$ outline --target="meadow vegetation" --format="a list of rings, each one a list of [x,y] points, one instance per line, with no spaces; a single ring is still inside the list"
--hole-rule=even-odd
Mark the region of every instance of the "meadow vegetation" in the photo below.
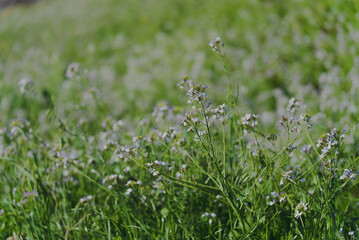
[[[0,11],[0,239],[21,239],[359,239],[359,187],[358,183],[359,137],[357,126],[359,107],[359,2],[342,0],[300,1],[253,0],[249,1],[215,0],[181,1],[54,0],[41,2],[30,6],[14,7]]]

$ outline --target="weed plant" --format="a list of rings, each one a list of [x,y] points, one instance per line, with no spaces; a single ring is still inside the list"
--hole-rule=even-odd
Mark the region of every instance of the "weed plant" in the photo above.
[[[51,23],[50,33],[41,36],[50,43],[41,48],[26,45],[35,41],[32,34],[21,45],[10,33],[15,32],[26,37],[23,20],[15,21],[20,14],[28,14],[26,9],[16,9],[7,17],[8,25],[0,24],[0,78],[0,124],[0,239],[11,239],[359,239],[358,135],[356,131],[358,95],[358,60],[355,56],[357,29],[355,3],[320,1],[313,7],[308,1],[260,4],[256,1],[238,4],[233,1],[209,1],[195,22],[200,26],[210,25],[221,30],[232,45],[218,37],[206,44],[202,38],[180,24],[193,21],[194,13],[183,16],[173,8],[165,9],[172,4],[185,12],[193,9],[180,1],[157,2],[158,9],[146,4],[137,16],[122,10],[120,18],[111,9],[121,10],[121,4],[111,1],[83,24],[74,26],[85,31],[78,36],[65,33],[61,36],[69,48],[54,40],[58,29],[68,25],[69,19],[84,16],[96,6],[96,1],[71,1],[63,21]],[[264,15],[259,25],[242,11],[240,15],[245,24],[238,25],[246,34],[240,35],[223,29],[224,24],[207,23],[208,15],[236,20],[234,11],[242,8],[257,16],[271,9],[275,14]],[[143,35],[127,29],[118,35],[117,29],[135,19],[145,24],[152,11],[152,27],[138,26]],[[119,25],[88,24],[90,20],[99,19],[104,16],[121,21]],[[191,76],[182,78],[175,89],[170,77],[188,68]],[[38,6],[60,17],[64,15],[54,10],[60,1]],[[40,28],[47,24],[34,17],[29,24]],[[81,34],[97,36],[93,43],[86,42]],[[105,61],[92,71],[86,68],[99,60]],[[128,9],[137,9],[139,2],[134,0]],[[182,50],[195,53],[177,58]],[[243,44],[239,49],[234,44],[237,36]],[[119,73],[126,73],[119,83],[115,76]],[[173,43],[170,36],[182,36]],[[72,6],[85,5],[86,11]],[[143,43],[148,36],[156,40]],[[32,77],[21,76],[19,69]],[[161,25],[164,19],[169,19],[168,25]],[[116,57],[124,51],[126,58]],[[86,51],[80,51],[82,44],[86,45]],[[132,36],[141,36],[128,43]],[[272,24],[277,24],[278,28],[268,28]],[[120,66],[113,71],[111,64]],[[135,45],[132,53],[127,47]],[[191,78],[203,80],[202,84]],[[285,78],[293,80],[286,84]],[[187,60],[195,63],[186,65]]]
[[[346,153],[344,146],[345,137],[351,134],[352,128],[345,130],[334,128],[317,139],[313,139],[311,116],[300,112],[300,101],[291,98],[284,114],[278,121],[276,133],[268,133],[260,125],[260,115],[243,113],[235,106],[238,99],[234,91],[230,73],[226,71],[225,44],[219,37],[208,44],[222,61],[228,82],[227,104],[215,105],[207,94],[207,87],[184,77],[178,85],[187,95],[188,106],[182,108],[161,104],[156,107],[151,117],[133,125],[109,118],[101,123],[100,131],[92,132],[92,123],[78,121],[76,125],[62,121],[53,110],[49,110],[43,124],[51,126],[46,132],[42,127],[34,126],[25,118],[14,119],[9,125],[1,129],[2,142],[1,165],[2,176],[1,235],[22,239],[122,239],[200,239],[204,238],[225,239],[355,239],[358,231],[358,179],[357,162],[359,158]],[[34,91],[31,79],[22,79],[19,84],[29,119],[38,118],[33,115],[40,95]],[[80,85],[89,83],[78,64],[69,65],[65,76]],[[101,101],[97,101],[95,90],[89,92],[94,99],[96,108],[101,108]]]

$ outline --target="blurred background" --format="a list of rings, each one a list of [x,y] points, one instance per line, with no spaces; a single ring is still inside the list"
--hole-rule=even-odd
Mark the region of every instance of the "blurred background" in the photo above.
[[[289,1],[267,0],[236,1],[228,0],[169,1],[109,0],[46,0],[31,4],[27,1],[0,0],[0,6],[13,5],[0,11],[0,91],[1,125],[12,117],[29,116],[27,105],[17,83],[22,79],[32,79],[35,94],[31,97],[36,114],[32,121],[37,121],[51,108],[61,117],[70,121],[98,122],[109,115],[119,118],[140,118],[143,114],[150,113],[156,104],[165,102],[171,105],[183,105],[186,96],[175,86],[186,74],[195,81],[208,85],[211,98],[219,104],[226,100],[227,82],[219,56],[208,45],[210,40],[220,36],[226,44],[225,56],[231,72],[231,79],[235,86],[235,94],[239,97],[238,112],[251,112],[260,114],[263,125],[273,125],[286,110],[289,99],[293,97],[301,101],[302,110],[312,115],[315,123],[320,128],[325,129],[339,126],[348,128],[357,118],[359,101],[359,44],[359,2],[342,0],[326,1],[295,0]],[[70,79],[65,76],[67,66],[77,62],[82,81]]]
[[[30,4],[35,2],[38,0],[0,0],[0,9],[3,8],[8,7],[13,5],[24,4]]]

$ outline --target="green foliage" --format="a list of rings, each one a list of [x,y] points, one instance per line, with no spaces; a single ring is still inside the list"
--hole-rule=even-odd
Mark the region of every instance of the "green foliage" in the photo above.
[[[358,136],[356,128],[359,100],[358,15],[359,5],[353,1],[171,1],[126,1],[66,0],[62,1],[46,1],[30,6],[5,9],[0,15],[0,239],[25,239],[357,239],[359,235]]]

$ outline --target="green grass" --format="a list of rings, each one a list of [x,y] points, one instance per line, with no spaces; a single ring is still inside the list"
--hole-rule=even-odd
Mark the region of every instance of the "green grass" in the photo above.
[[[359,4],[354,1],[194,1],[140,1],[52,0],[26,6],[11,7],[0,12],[0,238],[31,239],[359,239],[358,141],[357,123],[359,99],[358,16]],[[213,51],[207,43],[220,35],[225,45],[218,45],[220,51]],[[68,66],[76,62],[80,68],[68,76]],[[182,81],[184,93],[176,84]]]

